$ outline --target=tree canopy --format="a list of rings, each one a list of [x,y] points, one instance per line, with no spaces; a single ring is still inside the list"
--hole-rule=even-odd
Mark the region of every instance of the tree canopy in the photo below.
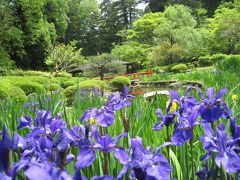
[[[180,61],[189,61],[194,57],[198,57],[202,55],[218,53],[235,54],[240,54],[240,46],[239,42],[240,36],[239,30],[240,25],[239,21],[240,17],[239,0],[229,1],[225,0],[219,1],[200,0],[202,1],[190,0],[185,1],[179,0],[168,0],[164,1],[150,0],[146,6],[145,10],[137,5],[147,1],[127,0],[103,0],[100,2],[96,0],[37,0],[33,1],[25,0],[0,0],[0,64],[3,69],[10,69],[16,67],[24,69],[47,69],[45,62],[48,55],[48,49],[54,49],[56,44],[68,45],[71,41],[76,41],[76,48],[81,50],[81,56],[95,56],[98,54],[111,53],[118,56],[119,59],[136,63],[139,67],[143,66],[147,66],[153,62],[159,64],[163,64]]]

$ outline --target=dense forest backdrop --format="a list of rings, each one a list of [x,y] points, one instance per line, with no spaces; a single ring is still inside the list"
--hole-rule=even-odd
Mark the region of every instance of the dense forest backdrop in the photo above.
[[[17,67],[24,69],[46,69],[46,59],[49,55],[49,50],[54,48],[58,44],[69,44],[74,41],[76,48],[81,50],[81,55],[84,57],[94,56],[104,53],[110,53],[121,60],[134,62],[140,66],[149,66],[149,64],[163,64],[172,63],[176,61],[190,61],[201,56],[219,53],[230,54],[240,54],[240,1],[200,0],[151,0],[147,1],[129,0],[102,0],[101,2],[94,0],[0,0],[0,66],[7,68]]]

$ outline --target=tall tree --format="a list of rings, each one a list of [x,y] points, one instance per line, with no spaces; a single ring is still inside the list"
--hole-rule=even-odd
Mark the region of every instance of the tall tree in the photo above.
[[[74,40],[78,41],[78,46],[79,48],[83,48],[83,54],[86,55],[95,55],[100,51],[99,48],[100,48],[99,43],[99,24],[101,21],[100,16],[100,12],[98,6],[98,4],[96,0],[81,0],[83,1],[75,0],[70,0],[69,3],[69,11],[68,15],[69,19],[69,23],[66,34],[66,42],[69,42]]]
[[[161,1],[157,0],[149,0],[149,6],[152,12],[163,12],[167,6],[171,5],[180,4],[187,6],[193,10],[195,13],[196,9],[203,7],[202,6],[202,5],[201,1],[197,0],[165,0]]]
[[[239,32],[240,26],[240,1],[237,1],[237,0],[233,3],[227,3],[216,10],[214,17],[212,20],[211,26],[213,34],[213,44],[212,42],[213,47],[213,51],[214,53],[218,53],[235,54],[240,53],[240,30]]]
[[[155,35],[157,39],[156,43],[159,44],[158,45],[153,53],[153,59],[161,64],[168,63],[172,63],[179,60],[183,59],[187,59],[197,55],[197,51],[202,44],[202,40],[201,35],[195,27],[197,23],[193,17],[189,8],[185,6],[181,5],[176,5],[167,7],[163,14],[161,24],[155,29]]]
[[[103,22],[101,28],[102,48],[103,46],[105,51],[109,51],[113,48],[113,43],[119,44],[118,43],[122,42],[123,38],[120,34],[122,34],[126,32],[124,30],[130,29],[128,28],[132,27],[132,22],[138,17],[141,12],[141,11],[137,9],[138,1],[134,0],[119,0],[115,1],[109,0],[103,0],[100,7],[101,7],[101,13],[103,18]]]
[[[13,5],[11,1],[9,0],[0,0],[0,20],[1,18],[0,25],[0,66],[5,68],[10,67],[13,63],[12,64],[12,59],[20,59],[24,54],[23,37],[23,33],[21,29],[17,24],[17,19],[15,15],[14,17],[13,10]]]
[[[46,18],[43,11],[45,3],[45,0],[36,0],[32,1],[26,0],[18,0],[14,1],[14,5],[15,15],[19,18],[18,23],[21,28],[23,32],[24,44],[25,52],[26,52],[24,56],[19,63],[17,64],[23,68],[34,68],[32,69],[42,68],[44,65],[44,59],[46,55],[46,51],[45,51],[48,47],[52,45],[56,38],[56,32],[55,27],[53,23],[49,23]]]
[[[46,2],[44,6],[44,13],[47,17],[47,21],[50,23],[53,23],[55,27],[57,35],[57,40],[59,41],[63,41],[65,36],[65,34],[68,24],[68,19],[67,14],[69,9],[68,4],[68,0],[46,0]]]

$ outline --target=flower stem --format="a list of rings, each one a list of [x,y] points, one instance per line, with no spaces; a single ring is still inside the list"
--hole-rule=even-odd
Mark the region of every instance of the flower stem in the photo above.
[[[108,160],[107,153],[103,153],[104,157],[103,171],[104,175],[108,175],[109,173],[109,167]]]
[[[170,139],[169,132],[169,126],[167,126],[166,130],[167,132],[167,136],[166,141],[167,143]],[[171,147],[167,146],[167,156],[169,160],[170,158],[170,148]]]
[[[185,143],[185,151],[186,155],[185,153],[186,157],[186,162],[187,170],[186,168],[187,172],[187,179],[191,179],[189,177],[189,171],[188,167],[189,169],[188,158],[188,153],[187,149],[188,151],[187,143]]]
[[[193,152],[193,137],[190,141],[190,147],[191,153],[191,157],[192,165],[191,163],[192,169],[192,177],[195,177],[195,173],[194,168],[195,170],[194,165]]]

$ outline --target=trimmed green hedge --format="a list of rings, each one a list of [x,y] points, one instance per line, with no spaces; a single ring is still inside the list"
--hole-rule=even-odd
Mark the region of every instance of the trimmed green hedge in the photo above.
[[[78,78],[80,77],[74,77],[70,79],[63,82],[61,86],[65,89],[66,88],[70,86],[78,85],[80,83],[88,79],[89,78],[82,77]]]
[[[60,88],[59,82],[57,79],[53,79],[39,76],[38,77],[34,76],[23,76],[25,77],[19,76],[4,76],[0,81],[0,82],[10,84],[20,88],[28,95],[32,93],[42,93],[46,90],[54,91]]]
[[[171,68],[171,71],[176,72],[180,72],[188,69],[187,65],[185,64],[178,64],[174,66]]]
[[[32,71],[28,70],[30,71],[24,71],[24,76],[35,76],[48,77],[48,78],[53,76],[48,72],[38,71]]]
[[[60,77],[71,78],[72,76],[72,74],[65,72],[60,72],[54,75],[56,76],[53,77]]]
[[[122,91],[124,86],[125,85],[129,85],[131,84],[131,80],[128,78],[124,76],[119,76],[114,78],[113,78],[111,82],[112,87],[120,91]]]
[[[0,82],[0,99],[4,99],[11,98],[22,100],[27,100],[27,97],[25,93],[22,89],[15,86],[6,82]]]
[[[36,93],[40,94],[44,92],[43,86],[40,84],[36,82],[26,81],[20,81],[18,82],[14,82],[13,84],[18,87],[22,89],[26,94],[27,95],[34,93]]]
[[[211,66],[218,62],[219,61],[220,61],[226,58],[228,55],[222,54],[215,54],[211,56],[208,55],[200,57],[198,61],[200,66]]]

